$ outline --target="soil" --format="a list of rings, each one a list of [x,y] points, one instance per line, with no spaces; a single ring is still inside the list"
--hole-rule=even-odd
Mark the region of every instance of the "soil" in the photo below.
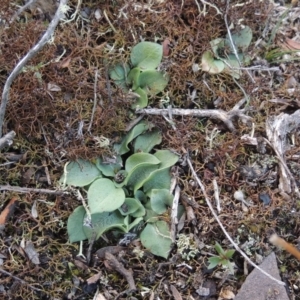
[[[299,87],[299,10],[297,1],[150,0],[72,1],[65,21],[60,22],[51,40],[31,59],[14,80],[10,89],[3,127],[3,136],[14,130],[16,134],[12,143],[0,151],[0,167],[1,213],[0,274],[0,292],[2,299],[188,299],[229,299],[238,292],[253,267],[246,263],[242,255],[237,250],[230,261],[234,264],[234,275],[221,266],[208,270],[208,258],[218,255],[214,247],[217,241],[225,251],[233,248],[208,206],[206,199],[210,201],[226,231],[254,263],[258,264],[273,251],[276,255],[282,280],[286,285],[290,299],[300,299],[299,261],[288,253],[278,249],[269,242],[269,237],[275,232],[297,247],[299,243],[299,188],[300,184]],[[223,112],[223,119],[213,114],[209,116],[173,115],[171,122],[168,116],[144,114],[143,118],[159,128],[163,136],[160,148],[175,151],[181,158],[172,171],[180,188],[180,204],[184,205],[186,213],[177,229],[177,241],[182,234],[189,242],[183,253],[175,242],[168,260],[155,256],[136,240],[125,246],[118,246],[119,237],[110,231],[90,246],[87,241],[83,242],[82,256],[78,256],[80,244],[69,242],[66,225],[69,216],[80,203],[72,193],[65,193],[58,184],[66,163],[80,158],[92,160],[96,158],[113,156],[113,147],[99,147],[99,138],[107,138],[112,145],[120,140],[130,123],[140,116],[131,106],[135,96],[119,88],[109,77],[109,68],[118,62],[129,62],[131,48],[142,40],[164,44],[165,54],[160,68],[169,74],[170,80],[163,92],[149,99],[148,108],[161,109],[206,110]],[[0,4],[1,31],[0,82],[1,93],[9,75],[19,61],[37,43],[48,27],[57,7],[56,2],[39,0],[12,20],[18,8],[25,4],[21,1],[2,0]],[[254,34],[251,43],[246,51],[251,59],[248,69],[242,68],[240,79],[236,79],[227,73],[213,74],[200,70],[202,54],[211,49],[210,41],[225,36],[229,31],[237,32],[244,26],[249,26]],[[187,156],[203,185],[204,194],[186,160]],[[236,191],[243,192],[244,201],[237,200]],[[216,184],[220,201],[220,210],[216,204]]]

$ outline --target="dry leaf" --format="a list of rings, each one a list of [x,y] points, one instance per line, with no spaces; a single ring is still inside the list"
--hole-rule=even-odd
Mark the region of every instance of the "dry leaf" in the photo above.
[[[33,218],[37,219],[38,217],[37,206],[36,205],[37,201],[35,200],[32,206],[31,210],[31,214]]]
[[[26,245],[24,249],[25,252],[32,263],[37,265],[40,264],[39,257],[39,255],[35,249],[35,248],[32,242],[31,241],[28,241],[27,243],[26,241]]]
[[[170,285],[170,288],[172,293],[175,300],[183,300],[182,296],[181,295],[178,291],[174,285]]]
[[[18,198],[17,197],[13,197],[9,202],[1,213],[0,216],[0,224],[3,228],[10,217],[14,212],[15,208],[16,207]]]
[[[96,283],[100,278],[102,274],[101,272],[97,272],[99,273],[95,274],[89,278],[87,279],[87,283],[89,284]]]
[[[219,296],[218,300],[226,299],[227,300],[233,299],[235,298],[235,294],[229,289],[222,289],[219,295]]]

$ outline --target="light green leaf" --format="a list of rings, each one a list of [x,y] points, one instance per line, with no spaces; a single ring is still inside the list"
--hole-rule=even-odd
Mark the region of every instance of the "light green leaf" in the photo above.
[[[159,150],[154,154],[161,162],[158,169],[152,172],[146,180],[142,184],[144,193],[149,194],[152,189],[169,189],[170,187],[171,178],[170,173],[170,167],[174,165],[178,161],[179,157],[174,153],[168,150]]]
[[[128,65],[128,64],[117,63],[116,65],[112,66],[109,70],[109,74],[110,78],[117,81],[121,81],[121,80],[125,82],[128,72],[129,74],[130,69]]]
[[[253,37],[251,28],[247,26],[246,26],[238,32],[236,33],[231,34],[232,39],[237,49],[235,49],[239,52],[241,52],[247,49],[249,46],[252,40],[252,36]],[[234,51],[228,35],[227,33],[226,38],[226,44],[229,48],[230,47],[232,53],[234,53]]]
[[[123,138],[121,143],[119,144],[115,144],[114,147],[115,151],[120,155],[122,155],[128,152],[129,150],[128,144],[139,135],[146,131],[149,127],[149,125],[147,122],[143,121],[141,121],[141,122],[131,129],[124,138]]]
[[[211,47],[214,55],[215,57],[219,58],[219,50],[224,48],[225,46],[225,39],[221,38],[216,38],[218,39],[215,39],[211,41],[210,42]]]
[[[119,209],[120,212],[123,216],[130,215],[133,217],[141,217],[145,215],[145,209],[144,207],[138,199],[132,198],[126,198],[124,203],[123,204]]]
[[[201,65],[202,70],[210,73],[213,74],[221,73],[224,69],[225,65],[224,64],[221,60],[215,59],[210,51],[203,52]]]
[[[231,249],[232,250],[228,250],[225,252],[225,256],[227,259],[231,259],[235,252],[235,250]]]
[[[239,79],[242,73],[241,69],[240,71],[240,67],[241,67],[234,54],[230,54],[227,59],[224,59],[225,62],[227,62],[227,64],[225,64],[224,72],[233,76],[234,78]],[[243,63],[243,55],[241,54],[240,53],[239,58],[241,63]]]
[[[172,240],[171,240],[169,228],[167,223],[163,221],[158,221],[154,223],[148,223],[142,232],[141,231],[140,238],[142,243],[144,247],[148,249],[155,255],[163,257],[167,259],[168,256],[171,249]]]
[[[158,214],[162,214],[167,211],[167,206],[172,206],[173,198],[172,193],[171,195],[168,189],[152,189],[151,192],[150,197],[150,201],[152,210]]]
[[[96,167],[102,172],[104,176],[113,177],[115,176],[118,171],[122,168],[122,158],[119,156],[117,156],[115,160],[111,162],[105,162],[100,158],[97,159],[95,163]]]
[[[125,194],[122,188],[116,188],[114,184],[111,180],[104,178],[100,178],[92,183],[89,188],[87,196],[88,198],[88,203],[91,214],[93,214],[105,212],[109,212],[113,211],[117,209],[124,203],[125,199]]]
[[[67,230],[70,241],[72,243],[85,240],[87,239],[87,237],[83,229],[83,221],[86,213],[84,208],[83,206],[79,206],[72,212],[68,219],[67,224]]]
[[[134,192],[138,190],[153,171],[157,169],[160,162],[155,156],[147,153],[135,153],[128,158],[125,164],[125,169],[128,173],[127,177],[126,178],[126,182],[127,186],[133,188]]]
[[[132,84],[132,90],[134,91],[140,86],[139,83],[139,78],[141,73],[140,68],[134,68],[129,72],[127,80],[128,84]]]
[[[160,130],[156,129],[149,131],[137,137],[133,144],[134,146],[134,152],[144,152],[148,153],[152,150],[154,146],[160,144],[162,140],[162,136]]]
[[[107,212],[92,214],[91,217],[92,222],[92,226],[83,226],[83,230],[89,240],[94,239],[98,240],[97,239],[104,233],[114,228],[121,230],[123,232],[127,232],[127,229],[124,223],[124,217],[121,215],[119,211],[113,211],[115,212],[110,212],[112,213]]]
[[[156,43],[155,43],[144,41],[145,42],[141,42],[132,48],[131,55],[131,61],[133,66],[135,67],[139,67],[144,70],[153,70],[158,67],[162,59],[163,51],[162,46]]]
[[[147,90],[149,94],[154,95],[158,94],[159,93],[164,90],[164,89],[167,85],[169,80],[169,77],[165,74],[161,72],[153,70],[148,70],[143,72],[142,72],[140,76],[139,77],[139,85],[142,89]]]
[[[147,153],[134,153],[136,154],[132,154],[126,161],[125,165],[125,169],[128,173],[128,174],[132,172],[132,171],[140,166],[145,166],[143,165],[148,164],[157,165],[161,163],[159,159],[155,156],[151,154]]]
[[[218,257],[211,257],[207,260],[209,261],[209,266],[206,268],[211,269],[215,267],[220,263],[221,259]]]
[[[62,176],[59,183],[63,184],[81,187],[89,185],[92,182],[97,178],[102,177],[100,170],[92,163],[88,161],[82,159],[78,159],[77,161],[71,162],[67,165],[66,170]]]
[[[222,257],[225,255],[225,252],[222,247],[217,241],[215,244],[215,248],[218,254]]]
[[[139,96],[131,106],[132,109],[141,108],[143,108],[147,106],[148,104],[148,97],[146,91],[139,87],[135,91],[135,93],[139,95]]]

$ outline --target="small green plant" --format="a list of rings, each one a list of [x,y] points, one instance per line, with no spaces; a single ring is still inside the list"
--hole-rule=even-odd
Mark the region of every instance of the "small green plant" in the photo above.
[[[241,76],[240,63],[244,64],[248,64],[250,61],[250,57],[244,54],[245,50],[249,47],[252,39],[252,29],[246,26],[237,33],[231,35],[239,59],[239,61],[234,53],[234,50],[228,34],[227,34],[226,38],[218,38],[211,41],[210,44],[213,51],[205,51],[202,56],[201,69],[212,74],[215,74],[223,72],[227,73],[238,79]]]
[[[164,257],[168,256],[172,241],[170,235],[170,231],[167,222],[161,220],[160,215],[166,212],[168,207],[172,205],[173,197],[169,190],[171,181],[170,168],[178,161],[178,156],[168,150],[158,150],[151,154],[153,147],[161,142],[161,133],[150,124],[142,121],[133,128],[122,140],[120,144],[114,144],[116,155],[114,161],[107,162],[99,158],[92,162],[81,159],[67,164],[60,181],[63,186],[70,186],[81,187],[86,194],[87,206],[78,206],[69,217],[67,227],[70,242],[76,242],[94,238],[98,239],[103,233],[112,229],[126,233],[142,222],[146,224],[139,236],[144,247],[150,250],[153,254]]]
[[[138,44],[132,48],[130,59],[131,61],[131,65],[128,64],[118,63],[111,68],[109,72],[110,76],[118,86],[127,91],[129,86],[137,96],[137,100],[132,104],[132,108],[145,108],[148,104],[148,95],[155,95],[161,92],[166,86],[169,79],[166,73],[155,70],[161,62],[163,54],[162,46],[156,43],[144,41]]]
[[[235,250],[226,250],[228,251],[223,250],[222,246],[217,242],[216,241],[215,248],[216,252],[217,250],[218,256],[211,257],[208,259],[209,263],[208,269],[211,269],[217,266],[218,265],[220,265],[228,268],[231,274],[234,274],[234,272],[232,264],[230,261],[230,260],[235,252]]]

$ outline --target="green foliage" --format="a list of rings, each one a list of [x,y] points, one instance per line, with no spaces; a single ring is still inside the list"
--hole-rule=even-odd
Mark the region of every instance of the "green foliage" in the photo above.
[[[134,67],[130,70],[128,64],[118,63],[111,68],[109,72],[111,79],[113,79],[115,83],[125,91],[127,91],[129,87],[139,96],[136,101],[132,104],[132,108],[145,108],[148,104],[148,95],[155,95],[163,91],[167,84],[169,79],[167,75],[162,72],[156,70],[160,63],[161,63],[163,52],[162,46],[156,43],[143,41],[133,47],[130,55],[131,65]]]
[[[170,168],[178,161],[178,156],[168,150],[159,150],[153,153],[149,153],[153,147],[161,142],[161,132],[143,121],[129,131],[119,144],[114,146],[117,158],[111,163],[106,163],[100,158],[90,162],[80,159],[67,165],[60,181],[64,185],[82,187],[86,190],[88,208],[79,205],[69,217],[67,226],[70,242],[76,242],[88,239],[97,239],[105,232],[112,229],[127,232],[137,225],[142,221],[148,223],[141,233],[141,240],[144,246],[150,250],[153,254],[166,257],[170,251],[171,241],[169,228],[166,222],[158,220],[158,216],[166,211],[168,207],[172,205],[173,197],[169,191],[171,179],[170,174]],[[127,156],[122,157],[123,153]]]
[[[227,33],[226,38],[219,38],[215,39],[210,42],[212,51],[205,51],[202,56],[201,66],[202,70],[208,72],[212,74],[217,74],[223,72],[227,73],[238,79],[241,75],[239,60],[243,64],[248,64],[250,60],[249,56],[242,54],[246,51],[250,44],[252,39],[252,31],[250,27],[246,26],[238,32],[231,35],[232,41],[237,51],[238,60],[234,53],[234,49],[229,37]]]
[[[218,256],[215,256],[208,259],[209,263],[208,269],[211,269],[219,265],[226,267],[229,269],[231,274],[234,274],[234,271],[231,263],[230,260],[235,252],[235,250],[226,250],[228,251],[223,250],[222,246],[217,242],[216,241],[215,248],[216,252],[217,250]]]

